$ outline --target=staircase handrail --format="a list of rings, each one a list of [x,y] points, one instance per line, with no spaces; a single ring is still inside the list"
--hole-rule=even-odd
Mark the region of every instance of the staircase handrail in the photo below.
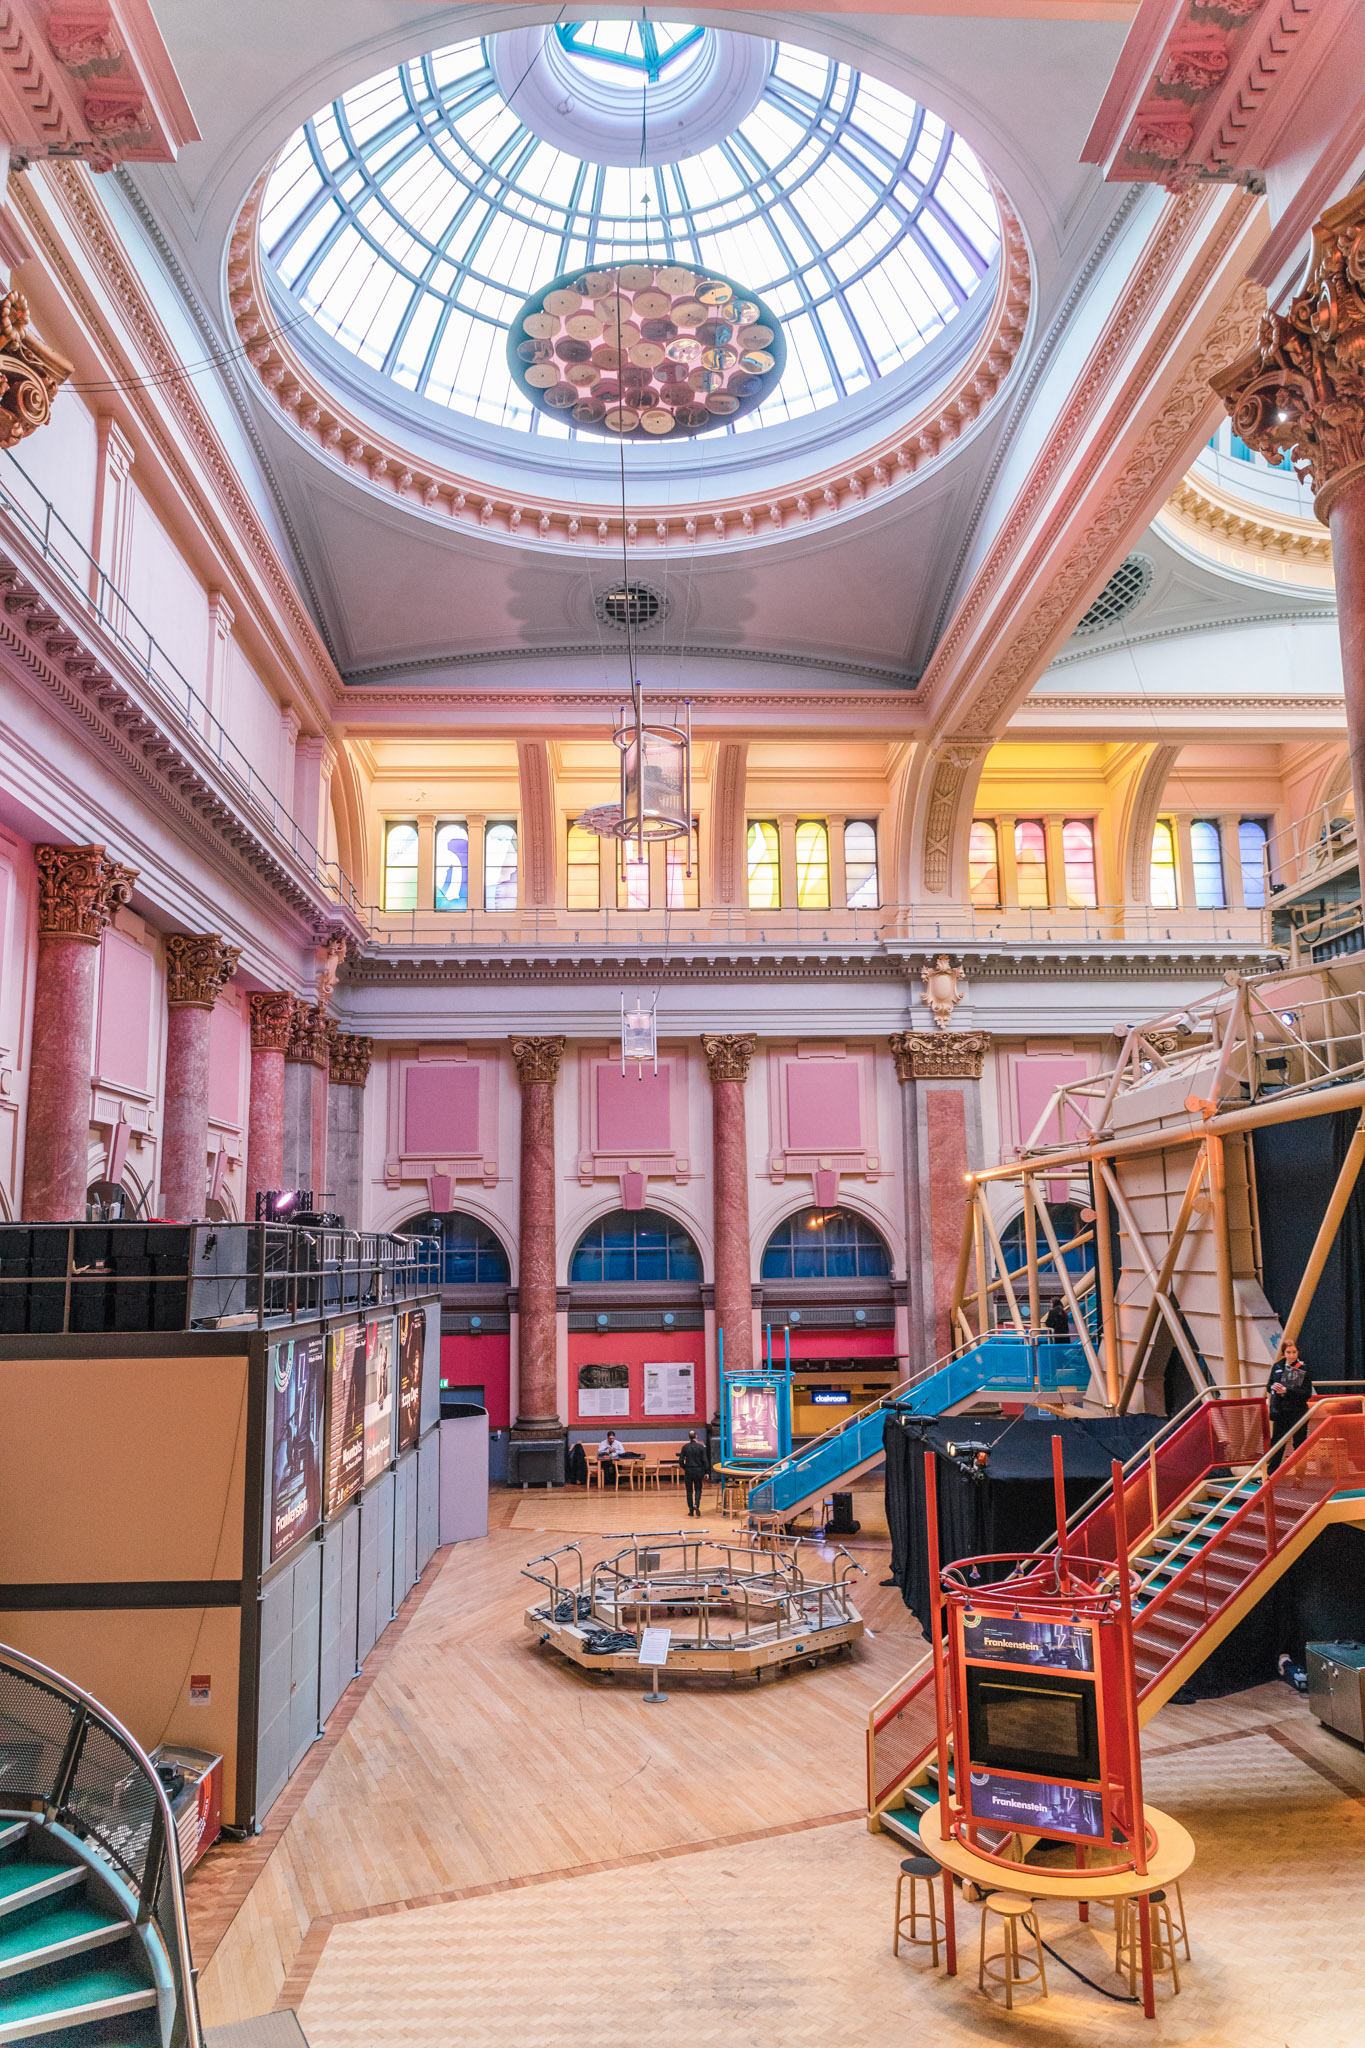
[[[1156,1591],[1143,1615],[1154,1612],[1201,1559],[1205,1559],[1259,1505],[1265,1505],[1270,1480],[1297,1465],[1330,1431],[1330,1425],[1341,1415],[1365,1416],[1365,1396],[1337,1397],[1311,1404],[1319,1418],[1298,1446],[1287,1446],[1283,1440],[1269,1447],[1260,1459],[1243,1473],[1240,1486],[1254,1480],[1254,1487],[1236,1511],[1208,1534],[1178,1570]],[[1152,1570],[1143,1576],[1134,1590],[1147,1586],[1158,1570],[1168,1571],[1172,1558],[1192,1544],[1217,1516],[1224,1502],[1215,1501],[1208,1512],[1166,1553],[1153,1563]],[[1269,1514],[1266,1521],[1267,1558],[1278,1548]],[[1271,1457],[1280,1459],[1274,1474],[1267,1470]]]
[[[72,1711],[71,1723],[46,1790],[35,1789],[13,1811],[39,1811],[49,1820],[58,1820],[83,1839],[91,1838],[99,1853],[116,1864],[120,1877],[138,1897],[138,1926],[154,1921],[165,1949],[176,2006],[169,2048],[204,2048],[197,1998],[176,1826],[164,1787],[153,1763],[130,1732],[102,1705],[71,1680],[8,1645],[0,1644],[0,1671],[9,1670],[33,1686],[62,1700]],[[154,1823],[149,1831],[146,1857],[140,1873],[111,1844],[104,1842],[70,1800],[78,1788],[83,1749],[92,1725],[113,1741],[125,1754],[152,1793]],[[163,1882],[169,1881],[171,1927],[165,1927],[157,1899]],[[8,1806],[15,1794],[0,1791],[0,1806]]]

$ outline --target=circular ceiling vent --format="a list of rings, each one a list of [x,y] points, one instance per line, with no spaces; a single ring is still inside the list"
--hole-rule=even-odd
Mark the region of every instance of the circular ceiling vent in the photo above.
[[[1076,635],[1090,635],[1114,624],[1134,610],[1150,588],[1153,575],[1153,565],[1150,559],[1137,553],[1128,556],[1112,575],[1074,630]]]
[[[642,582],[617,580],[599,590],[594,597],[594,612],[599,623],[623,632],[627,630],[641,632],[662,625],[671,610],[671,602],[663,593]]]

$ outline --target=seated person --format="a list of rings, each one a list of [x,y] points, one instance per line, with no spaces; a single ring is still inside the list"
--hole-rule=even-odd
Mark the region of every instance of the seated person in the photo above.
[[[603,1469],[604,1484],[608,1475],[613,1486],[619,1486],[619,1461],[627,1454],[624,1446],[617,1438],[613,1429],[608,1429],[606,1436],[597,1448],[597,1455]]]

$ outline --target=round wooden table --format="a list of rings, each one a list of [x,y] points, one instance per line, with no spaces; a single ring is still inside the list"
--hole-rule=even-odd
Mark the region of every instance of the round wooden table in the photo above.
[[[1144,2010],[1148,2019],[1156,2016],[1151,1960],[1149,1895],[1182,1877],[1194,1861],[1195,1843],[1186,1829],[1172,1817],[1148,1805],[1144,1810],[1149,1829],[1157,1840],[1145,1873],[1098,1864],[1070,1870],[1026,1864],[1002,1865],[941,1834],[941,1808],[936,1805],[921,1815],[919,1837],[923,1852],[933,1857],[944,1871],[947,1971],[956,1975],[956,1949],[951,1876],[967,1879],[983,1889],[1013,1891],[1033,1898],[1072,1901],[1083,1907],[1089,1902],[1136,1898],[1139,1908]]]

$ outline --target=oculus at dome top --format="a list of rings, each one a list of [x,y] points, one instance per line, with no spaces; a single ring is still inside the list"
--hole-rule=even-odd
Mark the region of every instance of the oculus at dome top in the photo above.
[[[604,434],[610,410],[670,411],[672,427],[631,428],[633,440],[680,438],[677,405],[631,406],[623,381],[601,393],[602,416],[575,420],[564,390],[547,406],[518,347],[539,338],[522,325],[551,292],[627,267],[677,272],[733,288],[736,306],[759,309],[723,341],[674,318],[674,306],[649,316],[679,327],[665,342],[738,351],[743,327],[770,329],[772,369],[686,361],[685,370],[724,375],[724,388],[691,386],[707,424],[747,433],[832,408],[901,371],[977,303],[994,280],[1001,226],[987,178],[967,145],[931,110],[853,67],[794,45],[681,24],[584,23],[516,30],[418,55],[343,94],[297,130],[272,167],[259,217],[262,254],[278,317],[297,340],[311,329],[381,382],[391,409],[415,399],[429,428],[432,405],[522,435]],[[593,317],[597,302],[583,292],[579,316]],[[758,381],[759,389],[730,389],[735,375]],[[656,391],[687,379],[651,376]],[[587,377],[553,380],[581,392]]]

